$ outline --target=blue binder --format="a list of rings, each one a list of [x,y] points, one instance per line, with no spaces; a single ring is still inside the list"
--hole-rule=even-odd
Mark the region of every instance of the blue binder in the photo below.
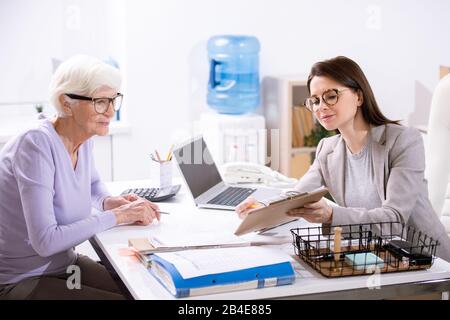
[[[184,279],[173,264],[156,255],[152,255],[152,262],[149,270],[154,277],[173,295],[178,298],[199,295],[218,293],[238,290],[251,289],[292,284],[295,280],[295,273],[290,262],[285,262],[223,273],[206,275],[187,279]]]

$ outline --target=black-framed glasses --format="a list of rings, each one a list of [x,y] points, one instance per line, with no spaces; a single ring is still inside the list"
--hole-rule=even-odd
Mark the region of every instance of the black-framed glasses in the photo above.
[[[323,92],[322,95],[322,100],[327,106],[331,106],[335,105],[338,101],[339,97],[339,94],[344,91],[350,89],[348,88],[342,88],[340,89],[336,88],[332,88],[334,89],[329,89]],[[308,110],[312,112],[316,112],[319,108],[320,104],[320,98],[317,96],[313,96],[308,98],[305,100],[305,105]]]
[[[119,93],[118,92],[116,96],[111,98],[107,97],[100,97],[96,98],[83,96],[74,94],[64,94],[70,98],[78,100],[92,101],[94,108],[94,109],[97,113],[102,114],[106,113],[108,109],[110,104],[112,104],[113,108],[114,111],[118,111],[120,108],[122,104],[123,98],[123,94]]]

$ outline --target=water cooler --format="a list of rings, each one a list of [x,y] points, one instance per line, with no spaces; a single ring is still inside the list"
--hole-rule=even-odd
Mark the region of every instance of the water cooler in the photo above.
[[[266,139],[265,120],[263,116],[250,113],[239,115],[220,114],[213,112],[210,112],[201,114],[200,123],[200,129],[209,148],[217,164],[240,161],[256,163],[264,165],[266,153]]]
[[[256,37],[241,35],[219,35],[211,37],[208,41],[208,57],[210,69],[207,98],[208,105],[212,110],[201,115],[200,120],[201,131],[217,163],[221,164],[229,162],[241,161],[265,164],[266,147],[265,118],[261,115],[253,113],[260,104],[259,59],[260,44]]]

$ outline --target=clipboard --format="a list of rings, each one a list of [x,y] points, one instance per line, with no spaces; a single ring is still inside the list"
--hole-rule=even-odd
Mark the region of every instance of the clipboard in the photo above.
[[[272,228],[286,223],[292,221],[296,220],[296,218],[285,214],[290,210],[304,206],[304,204],[318,201],[329,192],[327,188],[322,188],[312,192],[299,194],[292,196],[287,196],[277,201],[270,203],[268,206],[251,210],[236,230],[234,234],[238,236],[255,231],[260,231],[264,229]]]

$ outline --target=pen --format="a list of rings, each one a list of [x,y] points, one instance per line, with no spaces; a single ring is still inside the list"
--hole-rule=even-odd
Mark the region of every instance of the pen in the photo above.
[[[171,214],[169,212],[161,211],[158,210],[157,212],[159,212],[161,214]]]
[[[166,158],[166,161],[169,161],[171,158],[171,156],[174,145],[172,144],[170,147],[169,151]]]
[[[266,207],[268,205],[263,202],[259,201],[255,202],[257,203],[254,203],[248,207],[251,209]]]

